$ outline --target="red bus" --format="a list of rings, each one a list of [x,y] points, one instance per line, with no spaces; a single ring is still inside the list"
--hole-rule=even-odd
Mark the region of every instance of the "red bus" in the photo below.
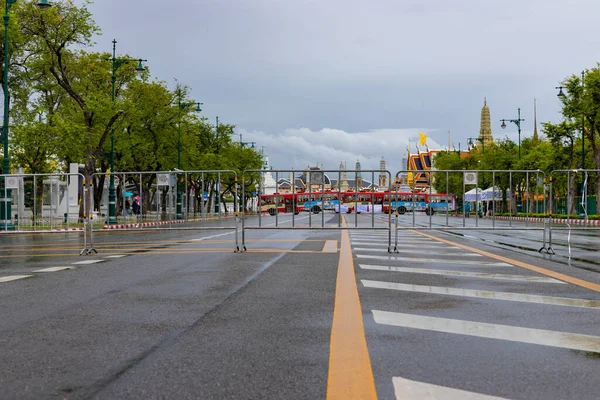
[[[430,194],[426,192],[377,192],[365,191],[361,192],[347,191],[343,192],[335,191],[326,191],[324,192],[307,192],[261,195],[259,201],[259,209],[261,213],[268,213],[272,215],[278,213],[286,213],[308,211],[318,213],[324,210],[332,210],[350,213],[356,208],[358,213],[371,211],[370,206],[374,206],[373,211],[386,213],[392,211],[401,214],[414,211],[433,212],[451,212],[456,210],[455,195],[442,193]]]

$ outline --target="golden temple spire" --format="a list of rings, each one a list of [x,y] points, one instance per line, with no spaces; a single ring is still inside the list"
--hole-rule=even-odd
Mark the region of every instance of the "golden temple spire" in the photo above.
[[[482,108],[481,113],[480,128],[479,139],[483,140],[478,141],[476,145],[479,146],[482,141],[484,147],[493,141],[491,126],[490,117],[490,110],[488,106],[486,97],[484,97],[484,105]]]

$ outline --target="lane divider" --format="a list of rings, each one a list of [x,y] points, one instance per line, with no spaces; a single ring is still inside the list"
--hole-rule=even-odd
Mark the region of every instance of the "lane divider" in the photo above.
[[[331,334],[329,364],[326,399],[331,400],[338,399],[342,400],[355,399],[371,400],[377,398],[371,362],[365,336],[362,309],[360,303],[348,230],[341,230],[341,244],[336,285],[333,319]],[[342,226],[346,227],[345,219],[342,219]]]

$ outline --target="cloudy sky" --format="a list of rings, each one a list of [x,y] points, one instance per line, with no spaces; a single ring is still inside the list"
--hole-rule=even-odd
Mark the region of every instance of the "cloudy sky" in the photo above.
[[[537,97],[538,121],[560,121],[556,87],[565,77],[595,66],[600,59],[600,36],[596,30],[600,4],[597,0],[169,0],[98,0],[89,7],[102,31],[94,50],[110,51],[112,38],[118,39],[118,53],[146,58],[152,75],[173,85],[176,79],[192,88],[192,97],[204,103],[203,114],[213,122],[217,115],[224,122],[235,124],[244,141],[253,141],[268,154],[275,169],[298,169],[317,164],[336,170],[341,160],[353,166],[358,158],[364,169],[377,168],[383,155],[390,170],[398,170],[410,139],[412,152],[420,131],[427,133],[429,148],[445,148],[449,135],[452,146],[466,148],[467,138],[477,136],[484,96],[490,106],[493,136],[518,140],[515,124],[501,130],[499,119],[517,119],[517,107],[522,109],[522,137],[529,137],[533,130],[533,99]]]

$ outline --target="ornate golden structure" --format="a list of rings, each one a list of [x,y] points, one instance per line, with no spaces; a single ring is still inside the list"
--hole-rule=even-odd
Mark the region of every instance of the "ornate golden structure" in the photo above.
[[[482,108],[481,113],[480,128],[479,139],[475,145],[479,147],[483,145],[484,147],[493,142],[493,138],[492,134],[490,116],[490,110],[487,104],[486,98],[484,98],[484,105]]]

